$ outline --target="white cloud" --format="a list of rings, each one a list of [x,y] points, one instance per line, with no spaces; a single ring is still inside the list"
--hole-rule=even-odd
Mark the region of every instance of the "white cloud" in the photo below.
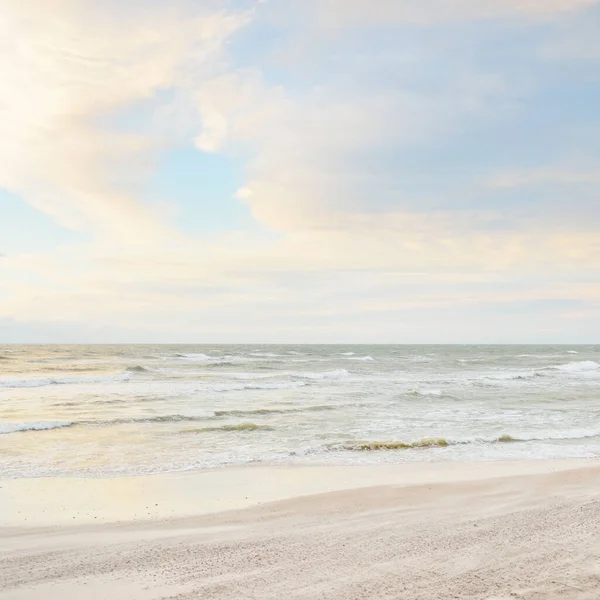
[[[160,130],[127,131],[127,127],[110,125],[120,110],[134,110],[137,104],[150,101],[156,93],[172,88],[195,87],[202,79],[213,75],[224,40],[247,22],[247,15],[194,9],[185,1],[160,4],[81,1],[37,1],[3,0],[0,4],[0,71],[3,77],[0,92],[0,184],[66,226],[123,241],[157,239],[172,235],[160,214],[140,202],[139,193],[159,150],[173,141]]]
[[[388,155],[424,145],[459,132],[469,123],[496,117],[511,109],[513,92],[500,78],[480,73],[459,72],[453,80],[435,90],[421,90],[400,86],[386,80],[368,81],[371,74],[358,73],[352,81],[334,74],[328,83],[291,93],[279,86],[268,85],[255,71],[241,71],[216,78],[202,85],[197,96],[202,128],[195,144],[204,151],[250,156],[247,165],[248,183],[239,197],[248,203],[257,219],[272,229],[288,232],[300,229],[344,226],[346,216],[356,213],[388,212],[395,207],[401,211],[402,199],[394,188],[402,178],[398,172],[383,174],[364,161],[373,155]],[[393,186],[383,189],[391,176]]]

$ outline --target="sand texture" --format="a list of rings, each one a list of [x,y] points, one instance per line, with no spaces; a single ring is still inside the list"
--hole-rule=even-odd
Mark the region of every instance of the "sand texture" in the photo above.
[[[124,600],[191,599],[329,600],[396,599],[425,600],[468,599],[509,600],[600,599],[600,467],[587,464],[582,468],[544,473],[483,478],[465,481],[370,487],[294,498],[237,510],[191,517],[116,524],[4,528],[0,530],[0,597],[4,600],[47,599]]]

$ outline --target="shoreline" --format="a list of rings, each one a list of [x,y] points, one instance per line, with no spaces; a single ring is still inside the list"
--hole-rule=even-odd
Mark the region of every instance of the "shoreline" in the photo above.
[[[408,487],[429,484],[472,482],[525,475],[533,475],[600,466],[600,460],[593,458],[537,459],[516,461],[426,462],[401,463],[394,465],[249,465],[150,475],[105,477],[43,477],[0,480],[0,531],[4,529],[157,521],[184,518],[244,509],[265,504],[323,494],[383,486]]]

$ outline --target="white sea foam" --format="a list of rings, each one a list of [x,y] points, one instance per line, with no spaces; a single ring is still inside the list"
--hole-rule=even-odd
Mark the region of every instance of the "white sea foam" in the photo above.
[[[410,394],[420,396],[441,396],[443,392],[439,389],[417,389],[410,392],[409,391]]]
[[[433,362],[434,359],[428,356],[418,355],[415,355],[411,356],[405,357],[408,361],[416,363],[428,363]]]
[[[297,374],[301,377],[312,380],[329,380],[333,381],[347,378],[351,374],[345,369],[338,369],[329,371],[321,372],[308,372]]]
[[[350,357],[349,360],[362,361],[374,361],[374,358],[370,356],[362,356],[360,357]]]
[[[573,373],[592,371],[600,370],[600,364],[594,361],[588,360],[586,361],[581,361],[568,363],[563,365],[559,365],[553,368],[562,371]]]

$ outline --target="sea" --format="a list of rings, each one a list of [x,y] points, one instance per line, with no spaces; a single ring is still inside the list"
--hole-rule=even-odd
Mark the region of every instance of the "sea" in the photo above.
[[[251,464],[366,465],[429,461],[483,461],[600,456],[600,346],[370,345],[12,345],[0,347],[0,477],[106,477],[173,472]]]

